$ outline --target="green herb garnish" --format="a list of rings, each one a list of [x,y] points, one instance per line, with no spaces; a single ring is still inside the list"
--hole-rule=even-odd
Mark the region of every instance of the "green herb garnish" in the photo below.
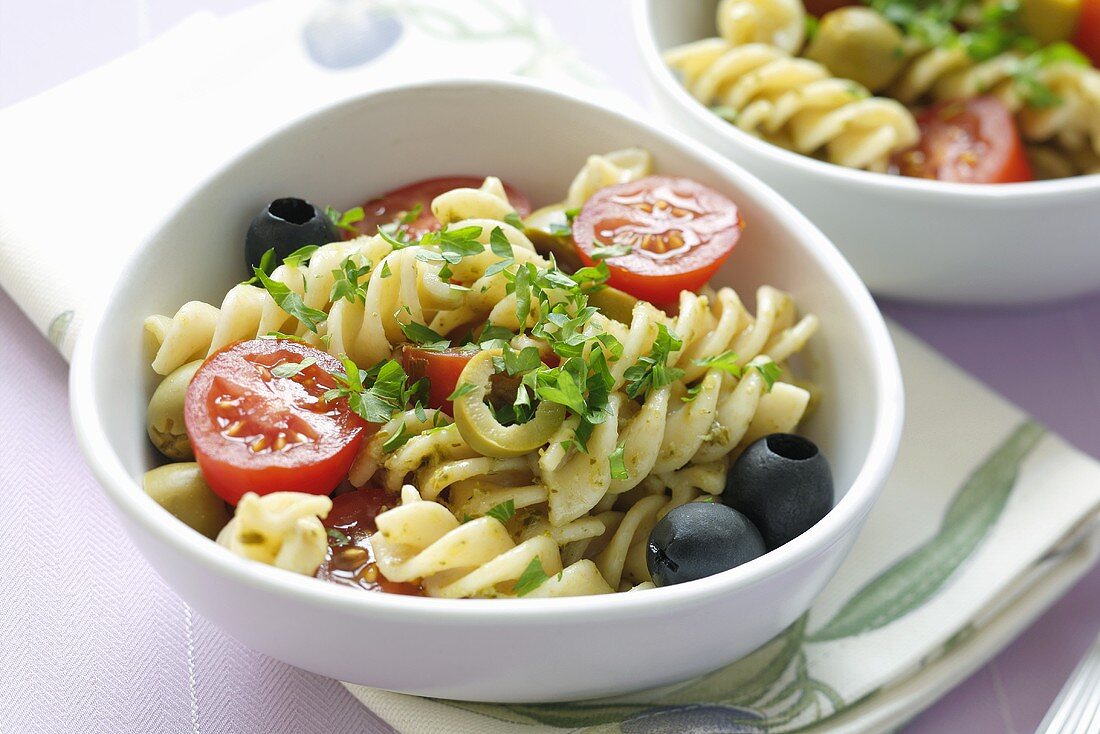
[[[692,360],[695,365],[722,370],[736,377],[740,377],[743,372],[743,367],[738,364],[738,355],[731,350],[727,350],[717,355],[705,358]]]
[[[455,390],[447,397],[447,401],[454,401],[471,392],[476,389],[477,386],[472,383],[463,383],[457,386]]]
[[[368,260],[363,266],[358,266],[353,258],[349,256],[343,262],[340,269],[331,271],[334,278],[333,286],[330,291],[329,300],[335,302],[341,299],[345,299],[353,303],[357,301],[364,302],[366,294],[366,284],[360,284],[360,280],[370,272],[372,265]]]
[[[264,252],[260,260],[258,267],[264,274],[269,275],[273,273],[278,264],[274,248],[271,248]],[[255,285],[260,283],[260,279],[254,273],[253,277],[243,282],[244,285]],[[255,267],[252,269],[255,271]]]
[[[299,295],[283,283],[273,280],[259,267],[255,267],[254,272],[259,281],[279,307],[287,313],[297,319],[312,332],[317,333],[319,324],[327,320],[327,314],[323,311],[307,306]]]
[[[521,597],[532,592],[549,579],[542,565],[540,557],[535,556],[520,576],[514,587],[515,596]]]
[[[681,369],[667,366],[669,356],[682,348],[682,340],[670,333],[664,324],[659,324],[657,337],[649,354],[640,358],[636,364],[628,368],[624,373],[626,393],[631,397],[635,398],[665,386],[681,378],[685,372]]]
[[[395,313],[394,317],[407,339],[424,349],[431,351],[442,351],[450,347],[450,341],[427,326],[413,321],[404,324],[400,319],[400,315],[403,311],[411,316],[411,312],[408,305],[401,310]]]
[[[612,453],[608,457],[610,468],[611,478],[619,480],[625,480],[629,478],[629,474],[626,468],[624,460],[625,443],[620,443]]]
[[[344,212],[341,212],[333,207],[328,206],[325,211],[326,215],[338,228],[352,232],[357,232],[357,230],[353,225],[365,218],[365,213],[362,207],[355,207]]]
[[[504,502],[500,503],[489,510],[486,515],[499,521],[500,523],[505,524],[515,515],[516,510],[513,498],[509,499]]]
[[[308,357],[299,362],[288,362],[277,365],[270,370],[275,377],[282,378],[290,378],[295,376],[308,367],[316,363],[316,359],[312,357]]]
[[[631,245],[623,243],[595,247],[588,253],[592,260],[597,261],[601,261],[606,259],[624,256],[631,253],[634,249]]]
[[[775,382],[780,378],[782,371],[778,364],[769,358],[765,358],[764,360],[751,362],[749,366],[757,371],[766,383],[768,393],[772,390]]]

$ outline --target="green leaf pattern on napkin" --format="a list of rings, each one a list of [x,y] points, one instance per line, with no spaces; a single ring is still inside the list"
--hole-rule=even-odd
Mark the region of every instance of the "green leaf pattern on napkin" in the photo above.
[[[386,7],[388,11],[396,14],[429,36],[452,42],[480,42],[513,41],[526,45],[529,49],[527,57],[515,56],[519,63],[512,68],[504,71],[523,76],[540,77],[548,70],[563,72],[583,84],[596,85],[601,83],[600,78],[586,65],[579,63],[568,46],[555,36],[545,31],[529,4],[504,4],[491,0],[479,0],[479,4],[497,21],[493,28],[478,27],[460,14],[441,4],[432,4],[410,0],[401,0]]]
[[[1021,424],[1003,444],[970,476],[949,507],[938,533],[925,544],[893,565],[864,587],[843,606],[836,616],[808,638],[811,642],[822,642],[852,636],[877,629],[918,608],[933,596],[963,562],[970,557],[1000,516],[1015,484],[1020,464],[1045,433],[1042,427],[1031,421]]]
[[[878,630],[922,607],[976,551],[1000,517],[1015,486],[1020,466],[1046,433],[1043,427],[1032,421],[1024,421],[972,473],[954,497],[935,536],[865,585],[821,628],[807,636],[808,613],[773,640],[745,658],[718,671],[687,682],[644,693],[604,700],[532,705],[500,705],[445,701],[441,703],[509,723],[557,727],[587,734],[656,734],[673,731],[694,734],[716,731],[754,733],[793,732],[823,722],[857,702],[844,700],[824,681],[814,678],[807,667],[806,644],[821,644]],[[966,637],[965,629],[955,636]]]
[[[51,321],[48,328],[47,335],[50,341],[56,348],[60,350],[72,321],[74,316],[74,311],[67,310],[60,313],[54,318]]]

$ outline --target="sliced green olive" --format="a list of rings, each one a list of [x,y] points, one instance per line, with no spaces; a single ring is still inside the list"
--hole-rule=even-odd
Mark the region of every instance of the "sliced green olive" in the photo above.
[[[189,384],[203,360],[196,360],[179,367],[162,381],[155,391],[148,406],[147,415],[147,432],[154,446],[168,458],[176,460],[186,460],[195,458],[186,429],[183,416],[184,400]]]
[[[475,388],[454,401],[454,418],[461,436],[471,448],[486,456],[502,458],[515,457],[529,453],[546,444],[565,418],[565,409],[561,405],[544,401],[540,403],[531,420],[526,423],[507,426],[500,424],[485,401],[494,371],[493,356],[501,356],[501,350],[493,349],[480,352],[472,358],[462,371],[458,384],[471,384]]]
[[[826,13],[821,19],[816,33],[804,55],[824,65],[836,76],[854,81],[873,91],[878,91],[888,86],[901,71],[905,61],[904,38],[896,26],[876,11],[866,7],[844,7]]]
[[[553,255],[559,269],[569,273],[577,272],[583,265],[578,256],[571,234],[571,226],[562,204],[556,204],[544,207],[531,213],[524,221],[526,235],[532,242],[539,253],[545,256]]]
[[[1081,10],[1081,0],[1021,0],[1019,4],[1018,20],[1023,29],[1045,45],[1054,42],[1071,38],[1077,25]]]
[[[588,304],[597,308],[606,316],[626,324],[631,323],[634,307],[638,301],[636,297],[615,288],[609,286],[589,294]]]
[[[198,464],[194,462],[184,462],[164,465],[151,470],[144,475],[143,486],[146,493],[171,514],[191,528],[213,540],[230,519],[224,502],[210,490],[203,478]]]

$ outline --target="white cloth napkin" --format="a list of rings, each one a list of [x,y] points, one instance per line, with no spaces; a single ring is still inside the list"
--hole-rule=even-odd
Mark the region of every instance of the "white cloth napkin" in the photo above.
[[[604,732],[805,731],[873,732],[897,726],[991,657],[1093,565],[1100,550],[1094,519],[1100,511],[1100,466],[1039,427],[897,327],[893,328],[908,392],[908,415],[899,462],[852,555],[804,619],[752,656],[712,675],[671,687],[606,701],[534,706],[469,705],[430,700],[350,686],[352,693],[403,732],[578,730]],[[324,104],[382,84],[447,75],[532,74],[588,94],[597,81],[523,4],[509,0],[414,0],[391,5],[360,0],[274,0],[227,18],[196,16],[138,52],[38,97],[0,112],[0,284],[67,356],[83,314],[101,298],[124,259],[192,187],[261,136]]]

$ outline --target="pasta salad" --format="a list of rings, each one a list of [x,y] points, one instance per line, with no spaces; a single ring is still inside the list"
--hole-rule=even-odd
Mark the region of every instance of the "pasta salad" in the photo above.
[[[812,442],[793,433],[815,400],[813,387],[794,378],[787,360],[803,348],[819,326],[814,315],[799,315],[793,297],[765,284],[755,293],[755,313],[729,287],[711,288],[707,282],[737,246],[744,224],[736,203],[692,179],[653,174],[648,152],[628,149],[589,157],[560,202],[533,211],[525,195],[496,178],[449,177],[416,182],[342,213],[295,198],[275,199],[255,217],[245,239],[245,257],[253,277],[229,290],[219,307],[197,301],[145,320],[153,371],[163,378],[149,402],[147,434],[168,463],[145,474],[145,491],[173,515],[241,557],[359,589],[440,597],[548,597],[629,591],[698,579],[747,562],[803,533],[833,507],[833,486],[827,462]]]
[[[954,182],[1005,183],[1100,173],[1100,69],[1100,3],[1096,0],[959,0],[720,0],[716,20],[717,36],[670,49],[664,58],[694,97],[738,128],[787,149],[846,167]]]

